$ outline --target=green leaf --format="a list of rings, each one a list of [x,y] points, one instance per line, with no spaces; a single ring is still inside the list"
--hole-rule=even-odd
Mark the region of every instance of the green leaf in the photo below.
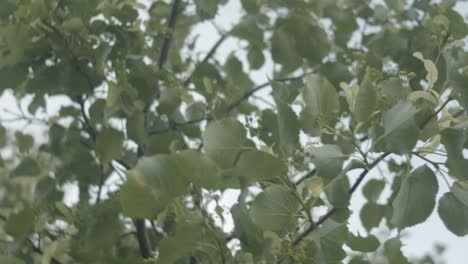
[[[233,218],[234,224],[234,233],[237,238],[239,238],[240,242],[247,247],[248,247],[251,252],[261,252],[263,245],[263,231],[256,226],[253,222],[249,214],[247,209],[239,204],[235,204],[230,210]]]
[[[365,229],[369,231],[373,228],[378,226],[383,218],[385,214],[386,208],[386,206],[377,204],[372,202],[367,202],[362,208],[360,212],[360,217],[363,225]]]
[[[396,197],[393,201],[392,205],[393,207],[393,216],[391,221],[395,226],[402,228],[412,226],[424,222],[431,214],[435,206],[435,198],[438,191],[438,183],[434,173],[426,165],[422,165],[415,170],[409,176],[405,177]]]
[[[399,238],[398,237],[387,240],[384,245],[385,253],[385,255],[389,263],[409,264],[410,263],[401,251],[402,244]]]
[[[354,109],[354,117],[358,120],[356,121],[364,122],[368,121],[369,117],[375,112],[377,104],[377,95],[376,88],[374,83],[373,72],[374,70],[368,67],[361,83],[357,96]]]
[[[350,235],[350,236],[349,240],[347,244],[352,250],[362,252],[372,252],[376,251],[380,244],[379,240],[374,236],[372,235],[365,237]]]
[[[251,150],[242,152],[238,161],[236,164],[235,168],[240,175],[259,181],[280,177],[287,172],[287,168],[283,162],[275,157],[265,152],[257,150]]]
[[[350,186],[349,181],[346,174],[342,173],[337,177],[332,180],[327,186],[325,190],[328,200],[335,208],[347,208],[349,205],[350,196],[348,192]]]
[[[468,180],[468,174],[466,173],[468,169],[468,160],[464,158],[463,152],[464,150],[465,134],[463,130],[451,129],[444,129],[441,133],[441,141],[447,151],[447,155],[446,164],[449,170],[450,176],[461,181],[465,181]]]
[[[440,217],[447,228],[453,233],[458,236],[464,236],[468,234],[468,189],[464,187],[459,183],[455,182],[453,185],[450,192],[445,193],[439,200],[438,212]]]
[[[127,134],[128,138],[132,140],[136,143],[141,146],[142,145],[146,142],[147,134],[145,130],[144,123],[144,117],[143,113],[137,112],[135,112],[135,113],[127,118],[126,127]]]
[[[158,263],[165,264],[170,264],[175,263],[180,258],[189,254],[196,249],[197,245],[202,238],[203,234],[202,231],[203,229],[200,223],[179,223],[178,224],[175,236],[166,237],[160,241],[159,249],[160,255],[158,259]]]
[[[306,60],[312,65],[321,63],[323,58],[329,53],[330,47],[326,33],[311,16],[299,15],[297,13],[288,17],[278,19],[271,39],[272,45],[271,53],[273,61],[283,65],[284,71],[288,72],[293,70],[301,65],[304,58]]]
[[[218,5],[220,2],[220,0],[196,0],[193,2],[195,2],[197,14],[202,20],[214,18],[216,16],[218,9]]]
[[[201,187],[209,189],[215,190],[219,188],[221,183],[221,173],[219,168],[214,161],[213,161],[205,155],[197,151],[191,150],[185,150],[177,154],[177,158],[178,158],[180,162],[180,166],[184,168],[188,179],[195,184]]]
[[[407,99],[411,101],[409,97],[411,90],[400,78],[393,77],[383,81],[378,84],[380,88],[379,92],[381,99],[378,103],[379,103],[379,108],[383,110],[387,110],[397,104],[399,101]]]
[[[25,134],[19,131],[16,131],[15,133],[15,137],[18,148],[20,152],[26,152],[30,150],[33,147],[34,143],[34,139],[32,136],[32,135]]]
[[[122,211],[127,217],[136,218],[145,218],[150,219],[154,218],[160,209],[162,208],[161,201],[158,201],[156,193],[148,186],[144,183],[135,178],[130,176],[121,188],[120,190],[119,197],[120,203],[122,207]]]
[[[149,184],[153,188],[163,194],[173,197],[181,196],[186,193],[189,182],[185,176],[192,172],[186,170],[179,162],[178,156],[170,155],[159,154],[159,155],[141,158],[138,162],[134,170],[132,171],[137,179],[140,179]]]
[[[368,201],[376,203],[379,198],[385,186],[386,185],[384,180],[371,179],[366,183],[362,189],[362,194],[363,192],[364,197],[366,197]]]
[[[106,163],[114,159],[121,157],[122,153],[122,146],[124,139],[124,135],[122,132],[115,129],[111,127],[107,126],[108,127],[103,127],[96,139],[96,152],[100,159],[101,163]]]
[[[310,122],[318,122],[318,125],[323,123],[329,126],[333,126],[338,116],[339,110],[339,105],[338,96],[335,87],[325,78],[316,74],[312,74],[305,77],[304,79],[306,86],[303,96],[307,107],[310,112],[312,119]]]
[[[316,166],[318,175],[329,178],[333,178],[337,176],[341,173],[344,161],[346,157],[341,151],[339,147],[335,145],[322,145],[324,146],[316,147],[312,146],[307,149],[307,152],[311,155],[311,159],[315,166]]]
[[[11,173],[12,178],[13,177],[24,176],[37,176],[40,174],[41,170],[39,165],[36,160],[30,157],[26,157],[21,161]]]
[[[401,101],[389,110],[383,113],[382,118],[384,128],[385,132],[384,137],[386,147],[389,151],[401,154],[411,152],[418,139],[419,131],[414,118],[417,110],[409,101]]]
[[[343,248],[343,245],[348,239],[349,232],[347,228],[346,223],[338,223],[333,221],[329,219],[324,224],[319,227],[319,229],[310,236],[313,242],[309,245],[312,246],[306,250],[309,251],[310,258],[314,260],[313,264],[314,263],[326,264],[331,263],[340,263],[346,257],[346,253]]]
[[[21,241],[34,231],[35,219],[35,214],[31,208],[26,208],[9,216],[6,222],[5,228],[5,232],[10,235],[18,241]]]
[[[296,218],[295,215],[299,206],[299,203],[296,197],[284,187],[273,185],[268,187],[262,192],[256,196],[251,205],[250,210],[250,215],[254,223],[261,228],[265,230],[277,231],[281,231],[287,228],[294,226]]]
[[[246,136],[246,132],[243,126],[240,122],[230,119],[225,119],[212,122],[208,125],[202,136],[204,144],[203,148],[208,156],[217,163],[222,168],[229,168],[233,167],[242,147],[243,147],[247,139]]]
[[[285,153],[285,156],[290,156],[294,154],[299,145],[299,136],[300,126],[296,115],[292,109],[287,103],[289,100],[290,92],[287,86],[281,83],[277,82],[270,82],[273,89],[273,94],[277,107],[278,111],[277,118],[279,139],[281,154]]]
[[[24,264],[26,263],[22,260],[12,256],[0,256],[0,263],[7,264]]]
[[[73,17],[67,20],[62,23],[62,29],[66,31],[73,32],[75,33],[80,31],[84,29],[85,27],[85,26],[81,18],[77,17]]]
[[[420,52],[416,52],[412,55],[415,57],[421,61],[422,61],[427,72],[426,79],[428,83],[429,89],[432,89],[438,78],[438,72],[437,68],[434,63],[434,62],[428,59],[424,59],[424,57]]]

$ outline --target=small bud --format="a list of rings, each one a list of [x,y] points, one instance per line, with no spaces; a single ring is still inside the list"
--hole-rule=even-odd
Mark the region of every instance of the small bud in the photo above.
[[[344,61],[348,64],[351,64],[352,62],[353,61],[349,58],[348,58]]]
[[[412,78],[416,77],[416,74],[413,72],[411,72],[407,74],[407,77],[411,79]]]
[[[448,38],[448,42],[453,42],[455,40],[454,37],[452,37],[452,36]]]
[[[433,40],[437,40],[437,36],[433,34],[432,36],[431,34],[431,39]]]
[[[444,29],[441,33],[441,36],[445,37],[447,34],[447,33]]]

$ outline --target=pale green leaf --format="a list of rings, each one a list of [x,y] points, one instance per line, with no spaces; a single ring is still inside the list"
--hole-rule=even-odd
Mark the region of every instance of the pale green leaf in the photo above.
[[[354,113],[358,94],[359,92],[359,85],[355,84],[349,84],[342,82],[340,84],[340,88],[344,90],[346,98],[347,104],[348,102],[349,109],[351,113]]]
[[[416,52],[412,55],[415,57],[421,61],[422,61],[427,72],[426,79],[428,83],[429,87],[429,89],[432,89],[438,78],[438,72],[437,68],[432,60],[426,59],[424,59],[424,57],[421,52]]]

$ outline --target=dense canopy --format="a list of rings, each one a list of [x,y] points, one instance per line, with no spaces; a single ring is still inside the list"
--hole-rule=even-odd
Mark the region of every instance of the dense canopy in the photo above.
[[[402,252],[401,234],[436,213],[449,231],[460,237],[468,234],[468,160],[463,156],[468,144],[468,55],[466,43],[468,27],[457,7],[463,1],[397,0],[239,0],[243,10],[237,23],[228,28],[217,25],[215,17],[228,0],[1,0],[0,5],[0,93],[13,93],[19,105],[18,111],[1,111],[0,123],[0,264],[49,263],[168,263],[317,263],[434,263],[442,249],[419,259],[408,259]],[[364,231],[351,233],[349,218],[358,213]],[[366,203],[359,209],[349,201],[352,196],[361,194]],[[237,46],[226,56],[219,54],[228,40]],[[45,134],[32,136],[24,127],[39,126]],[[62,102],[56,114],[46,111],[59,97]],[[207,24],[218,31],[212,36],[199,29]],[[255,73],[264,76],[265,84],[253,77]],[[215,36],[210,47],[200,45]],[[65,198],[77,195],[72,203]]]

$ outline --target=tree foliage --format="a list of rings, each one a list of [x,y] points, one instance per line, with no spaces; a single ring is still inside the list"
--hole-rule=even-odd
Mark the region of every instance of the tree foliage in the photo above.
[[[212,22],[226,1],[212,0],[129,1],[125,0],[0,0],[0,92],[10,90],[18,99],[33,97],[20,111],[0,118],[0,263],[41,263],[342,263],[346,258],[349,263],[401,263],[433,261],[431,256],[418,260],[409,260],[401,252],[400,232],[425,221],[435,211],[450,232],[458,236],[468,235],[468,162],[463,153],[467,147],[468,55],[463,41],[468,33],[468,26],[455,8],[457,1],[357,0],[347,1],[241,0],[242,12],[239,22],[228,29],[218,29],[220,38],[200,54],[197,26]],[[45,127],[46,135],[42,138],[34,137],[8,121],[23,121]],[[43,117],[52,97],[67,98],[56,115]],[[359,214],[365,233],[351,233],[347,223],[352,213]],[[225,57],[216,54],[227,40],[237,41],[240,46]],[[349,199],[361,191],[365,205],[354,213]],[[70,185],[78,188],[77,203],[65,203],[64,195],[70,192]],[[221,206],[232,189],[240,193],[231,207]],[[269,79],[260,84],[252,78],[252,71],[259,71]],[[383,227],[396,231],[391,237],[380,237],[376,231]],[[448,185],[447,191],[438,199],[439,184]]]

